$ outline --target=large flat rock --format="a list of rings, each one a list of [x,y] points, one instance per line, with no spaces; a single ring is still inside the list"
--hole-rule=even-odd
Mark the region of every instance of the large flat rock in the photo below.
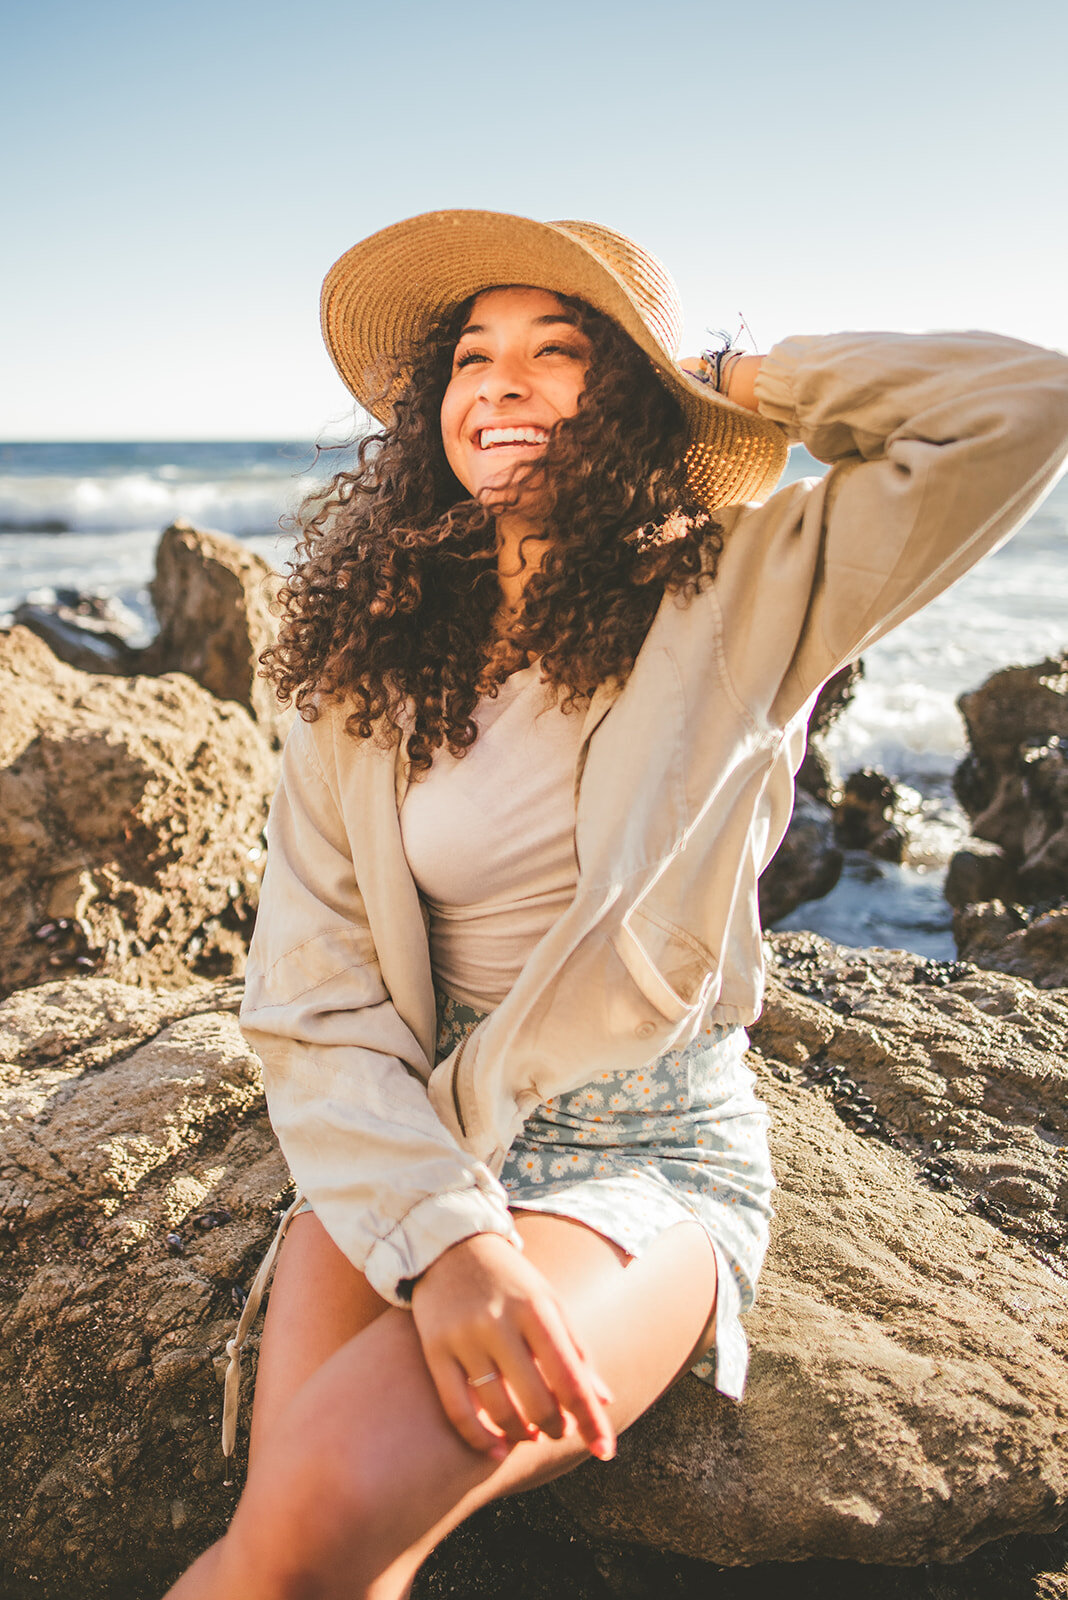
[[[824,1559],[898,1565],[954,1561],[1005,1535],[1039,1535],[1068,1523],[1068,1294],[1065,1279],[1068,997],[1001,975],[918,962],[899,953],[843,951],[803,934],[776,936],[779,961],[752,1058],[771,1112],[779,1192],[771,1253],[749,1329],[754,1354],[747,1399],[738,1407],[687,1375],[624,1438],[614,1464],[591,1463],[530,1502],[535,1521],[551,1503],[580,1534],[602,1594],[653,1596],[672,1558],[716,1582],[713,1567]],[[218,1441],[222,1344],[287,1193],[285,1170],[266,1121],[256,1065],[236,1030],[236,983],[198,983],[175,993],[75,978],[12,996],[0,1009],[0,1280],[5,1320],[0,1352],[0,1502],[6,1507],[4,1594],[147,1600],[223,1527],[237,1491],[224,1488]]]

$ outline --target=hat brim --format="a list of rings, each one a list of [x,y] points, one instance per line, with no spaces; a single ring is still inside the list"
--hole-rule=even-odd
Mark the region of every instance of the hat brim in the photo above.
[[[383,423],[390,422],[397,368],[426,335],[434,322],[485,288],[498,284],[521,284],[579,298],[615,320],[650,359],[660,380],[680,403],[687,427],[687,475],[692,493],[709,508],[765,498],[779,481],[788,449],[781,428],[747,408],[736,405],[678,367],[674,355],[653,332],[630,287],[601,256],[561,226],[507,214],[474,210],[452,210],[422,214],[376,232],[345,253],[329,270],[322,288],[321,320],[324,339],[339,376],[361,405]],[[657,283],[648,284],[649,303],[655,304]]]

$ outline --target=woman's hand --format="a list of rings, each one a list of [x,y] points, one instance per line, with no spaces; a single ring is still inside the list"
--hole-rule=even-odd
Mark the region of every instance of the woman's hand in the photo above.
[[[559,1439],[574,1425],[592,1453],[605,1461],[615,1454],[615,1434],[604,1405],[613,1398],[589,1366],[569,1330],[551,1285],[510,1242],[497,1235],[480,1233],[451,1247],[419,1277],[412,1292],[412,1311],[430,1372],[448,1418],[467,1444],[502,1461],[515,1443],[535,1438],[540,1432]]]
[[[725,375],[724,393],[731,401],[755,411],[758,407],[755,391],[755,381],[765,356],[741,354],[732,356],[724,365]],[[682,370],[699,375],[707,371],[707,365],[701,357],[685,357],[677,363]]]

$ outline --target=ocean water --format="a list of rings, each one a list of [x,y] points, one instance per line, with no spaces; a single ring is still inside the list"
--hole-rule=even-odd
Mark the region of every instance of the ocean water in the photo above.
[[[1068,588],[1064,576],[1068,510],[1068,478],[1062,479],[1011,542],[864,656],[865,675],[852,704],[832,731],[826,745],[839,778],[862,766],[876,766],[900,783],[908,810],[908,861],[898,868],[853,854],[833,895],[801,907],[779,926],[812,929],[847,944],[900,946],[934,957],[951,957],[950,911],[940,891],[946,864],[966,828],[952,795],[949,779],[966,746],[955,698],[1003,666],[1037,660],[1068,645]],[[0,444],[0,625],[24,598],[50,600],[60,587],[106,594],[129,608],[144,643],[156,626],[147,590],[159,533],[178,517],[232,534],[278,567],[292,550],[292,537],[279,531],[279,521],[334,467],[335,457],[300,442],[153,443]],[[799,448],[792,451],[785,481],[822,473],[825,469]]]
[[[44,598],[63,587],[106,594],[123,602],[140,620],[145,639],[155,628],[147,590],[160,531],[179,518],[237,536],[275,565],[284,563],[293,540],[279,531],[279,521],[331,467],[316,464],[315,450],[308,444],[251,442],[155,443],[65,443],[0,444],[0,619],[28,596]]]

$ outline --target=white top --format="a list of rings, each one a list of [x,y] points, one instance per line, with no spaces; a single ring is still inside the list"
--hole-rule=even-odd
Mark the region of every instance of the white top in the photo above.
[[[485,1011],[502,1002],[532,950],[574,897],[577,880],[574,779],[584,716],[558,709],[536,663],[508,677],[495,698],[482,698],[472,715],[480,731],[475,744],[459,759],[439,747],[429,772],[408,787],[399,813],[403,846],[416,884],[430,914],[430,952],[435,985],[453,998]]]

